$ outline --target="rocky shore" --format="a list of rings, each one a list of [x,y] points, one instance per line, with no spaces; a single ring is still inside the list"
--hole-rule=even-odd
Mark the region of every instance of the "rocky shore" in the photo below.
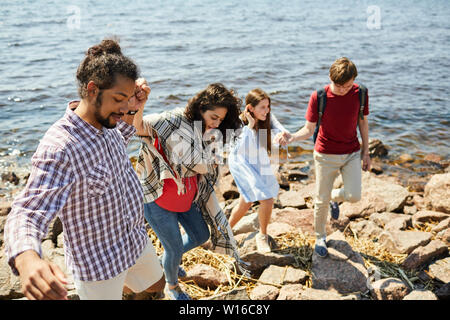
[[[327,226],[329,255],[324,259],[314,253],[313,198],[315,187],[313,162],[282,162],[279,167],[277,177],[281,187],[268,229],[273,249],[271,253],[261,254],[256,251],[255,235],[258,229],[257,202],[249,212],[234,228],[242,259],[250,264],[251,278],[245,278],[238,274],[229,258],[208,250],[208,243],[186,254],[182,261],[188,275],[181,282],[191,296],[197,299],[304,300],[422,300],[448,299],[450,295],[450,173],[448,160],[433,154],[419,158],[403,155],[394,159],[390,158],[388,148],[378,140],[372,140],[370,149],[373,165],[371,172],[364,172],[362,182],[362,200],[356,203],[344,203],[340,205],[341,214],[338,220],[329,219]],[[4,254],[3,233],[4,223],[11,206],[11,200],[4,196],[0,201],[0,299],[23,299],[18,278],[11,273]],[[62,225],[55,218],[42,245],[45,258],[54,261],[68,274],[64,264]],[[225,212],[228,216],[237,202],[239,193],[229,172],[225,165],[221,171],[221,178],[216,190]],[[19,191],[27,179],[8,172],[2,175],[2,184],[16,184]],[[124,294],[124,299],[162,299],[159,295],[137,294]],[[159,254],[163,248],[150,229],[149,234]],[[76,299],[77,293],[71,285],[69,298]],[[335,183],[335,188],[343,184],[340,176]]]

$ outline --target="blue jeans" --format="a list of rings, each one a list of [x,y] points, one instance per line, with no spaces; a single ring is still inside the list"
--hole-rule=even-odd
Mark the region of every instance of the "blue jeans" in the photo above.
[[[144,204],[144,214],[147,221],[161,242],[164,249],[162,260],[162,265],[164,270],[166,281],[169,285],[176,285],[178,282],[178,268],[181,263],[183,254],[188,251],[202,244],[208,240],[210,236],[210,231],[202,216],[200,210],[194,202],[189,211],[181,213],[168,211],[159,206],[154,202]],[[185,234],[181,235],[180,229],[178,223],[180,223],[185,230]]]

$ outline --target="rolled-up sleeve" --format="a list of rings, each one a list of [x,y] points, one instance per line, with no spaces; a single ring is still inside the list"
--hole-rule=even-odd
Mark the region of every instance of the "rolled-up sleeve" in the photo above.
[[[41,242],[47,231],[49,225],[52,220],[64,206],[70,194],[73,184],[74,176],[71,170],[70,161],[69,157],[60,149],[54,146],[39,145],[38,149],[32,158],[32,169],[26,186],[22,192],[17,196],[12,205],[12,209],[7,218],[4,232],[6,253],[8,258],[8,262],[11,267],[14,274],[18,274],[14,261],[17,255],[27,250],[34,250],[42,257]]]
[[[128,124],[124,121],[120,121],[117,125],[116,127],[119,131],[124,139],[124,142],[126,146],[127,146],[133,135],[135,134],[136,130],[134,126]]]

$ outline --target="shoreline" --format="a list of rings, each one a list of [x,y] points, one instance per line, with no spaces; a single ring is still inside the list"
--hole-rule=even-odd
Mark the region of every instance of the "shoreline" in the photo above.
[[[372,161],[372,167],[370,171],[377,175],[395,178],[397,183],[408,189],[408,191],[420,193],[424,191],[424,187],[432,175],[442,173],[449,172],[450,160],[441,155],[434,153],[413,155],[405,153],[399,156],[391,155],[392,148],[383,144],[379,139],[371,139],[369,143],[369,149]],[[29,174],[30,162],[28,167],[18,167],[17,162],[13,162],[10,158],[4,161],[5,157],[0,157],[0,163],[4,162],[10,165],[0,167],[0,203],[12,201],[15,196],[25,187]],[[280,147],[279,158],[279,168],[283,171],[289,170],[290,167],[302,167],[302,180],[310,179],[312,183],[311,173],[314,174],[314,166],[312,158],[313,151],[304,149],[301,146],[289,146],[289,159],[286,155],[286,149]],[[137,160],[137,156],[131,156],[130,161],[134,164]],[[286,184],[281,182],[280,187],[286,189]],[[226,164],[220,166],[226,168]]]

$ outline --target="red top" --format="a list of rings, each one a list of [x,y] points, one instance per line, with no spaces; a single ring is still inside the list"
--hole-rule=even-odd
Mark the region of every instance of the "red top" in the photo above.
[[[189,210],[196,195],[197,191],[197,175],[181,179],[187,191],[183,194],[178,195],[178,188],[176,182],[172,179],[164,179],[163,193],[160,197],[155,200],[155,203],[162,208],[172,212],[185,212]],[[163,150],[158,142],[158,137],[155,140],[155,146],[158,151],[163,157],[166,162],[169,163]]]
[[[329,85],[325,86],[325,90],[327,95],[326,106],[323,114],[315,147],[315,151],[326,154],[349,154],[360,150],[360,145],[357,134],[357,119],[359,115],[359,86],[355,83],[352,88],[346,95],[340,96],[333,94]],[[305,117],[307,121],[317,123],[318,119],[317,91],[314,91],[311,95]],[[369,115],[368,100],[368,95],[367,93],[365,107],[362,114]]]

